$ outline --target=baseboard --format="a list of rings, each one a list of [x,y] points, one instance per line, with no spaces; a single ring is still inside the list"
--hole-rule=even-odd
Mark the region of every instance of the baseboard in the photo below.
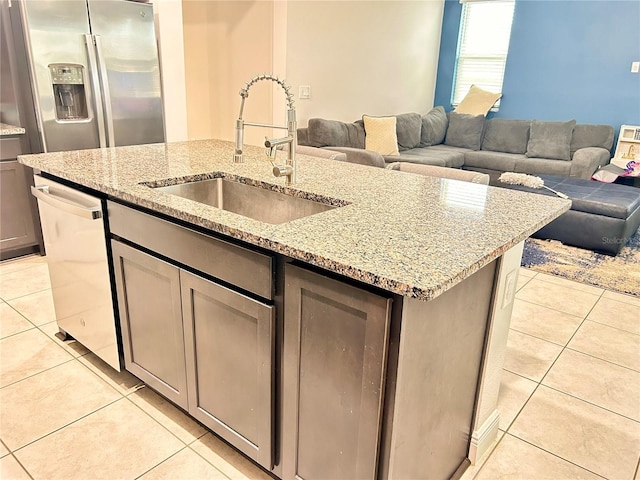
[[[474,465],[485,454],[497,437],[499,424],[499,414],[497,408],[485,421],[480,427],[472,432],[468,458]]]

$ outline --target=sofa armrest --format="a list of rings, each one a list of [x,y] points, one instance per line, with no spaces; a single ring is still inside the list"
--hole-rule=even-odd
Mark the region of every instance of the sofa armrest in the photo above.
[[[310,144],[308,138],[308,130],[307,126],[302,128],[298,128],[297,131],[297,141],[299,146],[309,146]]]
[[[570,177],[576,177],[586,179],[590,179],[591,177],[597,169],[607,164],[611,157],[609,151],[604,148],[598,147],[585,147],[575,151],[571,162]]]
[[[392,170],[397,170],[405,172],[440,178],[464,181],[474,183],[489,185],[490,176],[484,173],[439,166],[419,164],[415,164],[403,162],[397,162],[388,165],[386,168]]]
[[[322,148],[329,150],[345,153],[347,162],[383,168],[385,169],[386,163],[383,157],[378,153],[370,150],[348,147],[327,147]]]
[[[327,148],[321,148],[302,145],[298,145],[296,148],[296,154],[306,155],[311,156],[334,160],[341,161],[347,161],[347,156],[345,153],[326,149]]]

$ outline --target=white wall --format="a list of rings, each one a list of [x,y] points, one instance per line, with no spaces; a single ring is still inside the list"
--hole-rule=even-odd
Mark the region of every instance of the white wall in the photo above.
[[[305,126],[309,117],[320,117],[349,121],[361,118],[362,114],[387,115],[414,111],[423,114],[433,107],[444,0],[414,1],[288,1],[287,42],[287,78],[295,91],[298,126]],[[311,100],[298,100],[299,85],[311,85]]]
[[[285,77],[293,90],[299,126],[305,126],[311,116],[351,121],[360,118],[362,114],[387,115],[412,111],[423,113],[429,110],[433,105],[444,0],[401,1],[393,0],[296,1],[276,0],[182,0],[182,16],[184,32],[184,53],[188,138],[217,138],[232,140],[240,102],[239,91],[246,81],[257,73],[273,73]],[[285,104],[282,92],[267,83],[252,86],[243,119],[253,122],[285,124]],[[244,134],[247,144],[262,144],[264,136],[273,132],[249,127]],[[299,85],[311,85],[311,100],[299,100]],[[177,0],[155,0],[163,3]]]
[[[163,93],[163,102],[166,142],[187,140],[188,136],[187,131],[187,113],[185,79],[183,29],[182,4],[181,0],[157,0],[154,4],[154,12],[156,31],[158,42]]]
[[[210,138],[233,140],[235,123],[239,110],[240,100],[239,91],[246,82],[258,73],[271,72],[274,67],[274,33],[272,28],[274,16],[274,2],[261,0],[207,1],[197,0],[183,0],[186,81],[187,87],[188,123],[189,139]],[[261,83],[251,88],[244,112],[244,120],[271,124],[273,92],[271,83]],[[245,143],[250,144],[264,144],[264,135],[272,132],[248,127],[245,133]]]

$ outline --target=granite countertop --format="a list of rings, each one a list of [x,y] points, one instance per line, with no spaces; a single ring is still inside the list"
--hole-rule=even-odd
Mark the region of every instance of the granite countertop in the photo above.
[[[25,129],[21,127],[10,125],[11,124],[0,123],[0,137],[3,136],[7,136],[20,135],[25,133]]]
[[[476,184],[434,178],[299,155],[297,159],[297,183],[291,187],[284,187],[284,178],[274,178],[263,148],[246,146],[244,164],[233,164],[234,143],[218,140],[182,142],[20,156],[21,163],[50,174],[91,188],[111,196],[291,257],[401,295],[427,300],[434,298],[477,271],[569,208],[571,202],[557,198]],[[348,205],[278,225],[267,224],[152,189],[142,182],[158,186],[221,176],[316,200],[333,199],[335,203]]]

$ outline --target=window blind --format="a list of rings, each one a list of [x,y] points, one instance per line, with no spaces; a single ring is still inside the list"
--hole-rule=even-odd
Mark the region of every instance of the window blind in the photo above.
[[[495,93],[501,92],[512,24],[515,1],[492,0],[494,1],[476,1],[463,4],[462,15],[452,101],[453,105],[459,104],[473,84],[479,87]]]

